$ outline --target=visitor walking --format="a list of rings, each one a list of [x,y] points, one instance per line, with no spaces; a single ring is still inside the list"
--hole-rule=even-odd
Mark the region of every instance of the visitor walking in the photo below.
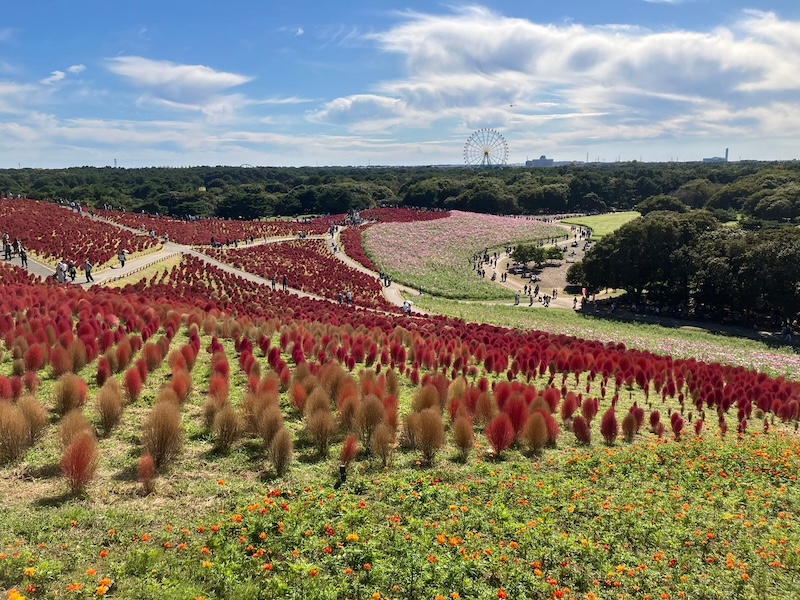
[[[88,258],[87,258],[85,262],[86,283],[93,283],[94,281],[92,274],[93,264],[90,262]]]
[[[282,281],[283,288],[283,292],[287,292],[288,288],[288,282],[287,277],[288,276],[284,275]]]
[[[19,254],[20,258],[22,267],[27,269],[28,267],[27,253],[25,249],[21,246],[20,245]]]

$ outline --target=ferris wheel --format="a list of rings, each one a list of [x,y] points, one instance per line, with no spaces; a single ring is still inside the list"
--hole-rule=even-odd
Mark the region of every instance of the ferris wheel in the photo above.
[[[465,164],[469,166],[497,166],[506,164],[508,157],[508,146],[504,137],[497,131],[493,129],[481,129],[474,132],[467,140],[464,146],[464,156]]]

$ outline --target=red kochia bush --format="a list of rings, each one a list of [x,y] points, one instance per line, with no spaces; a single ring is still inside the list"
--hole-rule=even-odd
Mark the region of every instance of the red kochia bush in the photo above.
[[[612,407],[607,410],[602,417],[600,430],[607,445],[613,445],[615,442],[619,432],[619,428],[614,408]]]
[[[583,444],[589,445],[591,442],[591,430],[588,423],[584,417],[580,416],[575,418],[573,421],[572,428],[577,440]]]
[[[486,428],[485,433],[497,457],[506,449],[511,445],[515,438],[515,434],[513,426],[507,414],[502,413],[493,419]]]
[[[124,377],[124,385],[127,396],[130,402],[136,401],[140,395],[142,390],[142,380],[139,371],[134,367],[127,370]]]
[[[25,367],[27,371],[38,371],[43,368],[46,360],[45,349],[42,344],[32,344],[25,353],[24,356]]]
[[[102,356],[99,360],[97,369],[96,380],[98,386],[102,386],[108,379],[112,375],[110,363],[106,356]]]
[[[355,458],[358,452],[358,439],[356,435],[350,435],[345,439],[340,456],[340,464],[347,465]]]
[[[89,431],[83,431],[77,435],[64,452],[61,462],[61,470],[70,487],[70,491],[74,494],[81,493],[94,475],[97,467],[98,457],[97,441],[93,433]]]
[[[186,401],[191,391],[191,375],[185,370],[178,370],[173,373],[170,383],[170,386],[177,396],[181,403]]]

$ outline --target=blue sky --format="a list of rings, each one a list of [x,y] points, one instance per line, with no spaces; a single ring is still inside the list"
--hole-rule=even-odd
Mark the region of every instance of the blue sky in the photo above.
[[[512,164],[545,154],[559,160],[695,160],[731,149],[731,159],[800,159],[800,3],[795,1],[685,0],[495,0],[478,4],[382,1],[173,0],[122,2],[75,0],[19,0],[0,15],[0,168],[119,164],[128,167],[156,165],[400,165],[460,163],[464,141],[476,128],[493,127],[506,137]]]

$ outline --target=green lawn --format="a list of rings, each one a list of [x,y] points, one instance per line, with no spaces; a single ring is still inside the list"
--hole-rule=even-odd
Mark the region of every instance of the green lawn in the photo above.
[[[681,358],[693,358],[704,361],[740,365],[796,380],[800,379],[800,356],[790,347],[772,348],[759,341],[708,332],[694,327],[670,328],[652,324],[621,321],[584,316],[567,309],[514,306],[510,304],[487,304],[476,302],[462,302],[423,295],[411,297],[419,309],[454,317],[470,322],[484,322],[506,327],[538,330],[607,342],[622,342],[628,347]]]
[[[614,231],[626,223],[640,217],[639,213],[635,211],[630,212],[610,213],[592,216],[579,217],[562,220],[563,223],[583,226],[592,228],[592,238],[598,240]]]

